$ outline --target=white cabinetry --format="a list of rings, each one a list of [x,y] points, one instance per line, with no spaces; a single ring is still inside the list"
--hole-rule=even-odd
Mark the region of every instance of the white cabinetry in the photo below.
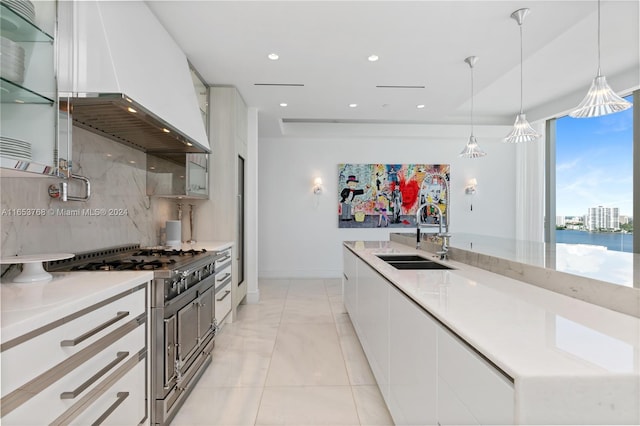
[[[146,390],[145,373],[147,352],[146,347],[146,283],[135,288],[84,308],[62,318],[54,319],[47,325],[2,343],[1,361],[2,365],[2,425],[91,424],[99,420],[103,424],[138,424],[146,419]]]
[[[344,273],[343,274],[343,298],[345,306],[350,315],[353,317],[357,315],[357,305],[356,301],[357,289],[357,256],[347,249],[344,249],[343,254]]]
[[[222,251],[222,258],[216,262],[215,287],[215,316],[217,324],[221,326],[228,316],[232,309],[232,302],[233,298],[232,291],[232,248],[230,247]]]
[[[437,404],[438,398],[437,389],[437,355],[436,346],[438,327],[437,323],[418,307],[400,291],[392,287],[390,291],[390,394],[388,402],[389,409],[397,425],[432,425],[437,423]]]
[[[491,364],[366,263],[344,247],[344,296],[345,304],[383,396],[396,425],[417,425],[514,424],[515,419],[513,382]]]
[[[438,373],[441,381],[447,384],[453,398],[462,403],[470,414],[475,418],[477,424],[509,425],[514,423],[514,393],[513,384],[479,355],[446,329],[441,327],[438,331]],[[440,418],[440,424],[460,424],[460,418]],[[443,405],[452,405],[448,401],[443,401]]]
[[[248,176],[244,176],[244,172],[255,159],[248,159],[247,136],[247,121],[248,111],[245,103],[235,87],[214,87],[209,88],[210,98],[210,131],[212,155],[210,166],[210,202],[199,207],[198,218],[205,218],[196,222],[199,239],[234,241],[233,253],[232,316],[235,316],[237,305],[241,303],[247,293],[247,281],[245,277],[247,261],[245,257],[247,232],[245,228],[249,218],[259,213],[247,210],[245,189]],[[209,220],[212,216],[216,220]]]
[[[3,170],[3,176],[14,176],[14,171],[23,171],[35,173],[39,175],[55,175],[57,171],[58,146],[57,141],[58,100],[56,84],[54,39],[56,18],[56,2],[35,2],[21,6],[20,2],[6,3],[0,5],[3,64],[0,82],[0,166]],[[25,12],[34,7],[32,16]],[[20,172],[19,177],[30,176]]]
[[[382,394],[387,399],[389,395],[389,295],[390,287],[384,278],[369,266],[359,260],[358,267],[358,291],[357,295],[358,315],[357,320],[363,341],[363,348]]]

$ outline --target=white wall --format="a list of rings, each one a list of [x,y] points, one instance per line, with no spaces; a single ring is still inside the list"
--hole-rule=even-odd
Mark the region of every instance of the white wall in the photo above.
[[[340,277],[342,269],[341,243],[345,240],[387,240],[391,229],[339,229],[337,214],[338,203],[337,168],[338,163],[419,163],[451,165],[451,231],[508,237],[513,237],[515,233],[515,146],[499,142],[498,137],[481,138],[482,131],[476,131],[481,146],[489,155],[480,159],[464,159],[457,157],[468,137],[468,127],[463,127],[460,138],[448,136],[440,140],[433,138],[353,137],[349,138],[331,137],[300,138],[292,137],[260,139],[258,146],[259,154],[259,207],[257,212],[259,223],[259,277]],[[479,182],[476,195],[464,195],[465,180],[473,177]],[[315,176],[321,176],[325,189],[321,196],[316,196],[311,192]],[[503,134],[509,131],[505,128],[491,133]]]

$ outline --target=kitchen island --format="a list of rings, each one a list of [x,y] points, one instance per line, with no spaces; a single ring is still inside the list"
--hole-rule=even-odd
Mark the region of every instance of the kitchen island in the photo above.
[[[345,304],[388,406],[397,424],[640,424],[640,319],[562,295],[513,279],[455,261],[439,261],[453,270],[398,270],[380,259],[377,254],[415,254],[433,259],[433,254],[393,241],[344,243],[344,290]]]

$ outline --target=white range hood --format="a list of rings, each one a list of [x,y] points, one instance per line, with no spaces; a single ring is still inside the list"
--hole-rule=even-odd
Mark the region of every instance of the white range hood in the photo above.
[[[76,125],[147,152],[210,152],[209,145],[201,115],[187,59],[179,47],[143,1],[92,1],[60,2],[58,39],[60,48],[59,67],[59,88],[62,103],[68,99],[70,112]]]

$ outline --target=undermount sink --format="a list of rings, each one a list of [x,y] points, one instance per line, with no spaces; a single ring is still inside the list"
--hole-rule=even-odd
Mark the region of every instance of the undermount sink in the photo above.
[[[453,268],[417,255],[375,255],[396,269],[407,270],[449,270]]]
[[[405,255],[400,254],[394,255],[389,255],[381,254],[376,256],[385,261],[400,262],[428,261],[431,261],[423,256],[409,254]]]

